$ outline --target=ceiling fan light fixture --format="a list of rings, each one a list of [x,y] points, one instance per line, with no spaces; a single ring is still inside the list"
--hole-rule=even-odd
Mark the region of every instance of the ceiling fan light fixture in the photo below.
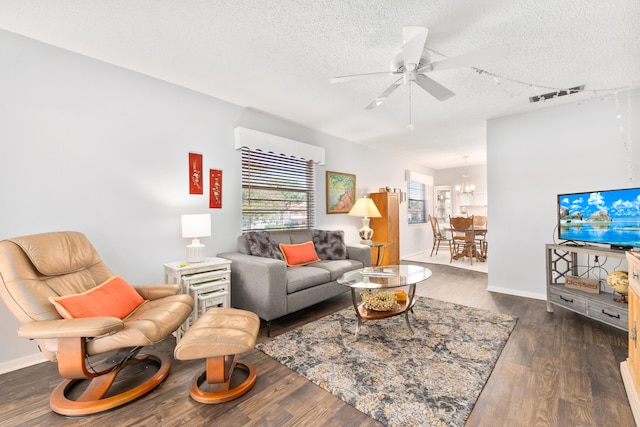
[[[467,160],[468,156],[464,156],[465,162],[465,171],[462,177],[462,181],[461,185],[456,185],[455,189],[458,194],[467,195],[473,195],[475,189],[475,185],[469,183],[469,177],[467,171]]]
[[[427,73],[455,68],[473,66],[477,63],[496,60],[504,56],[507,52],[504,47],[485,49],[460,55],[434,62],[430,62],[430,56],[426,49],[427,36],[429,32],[428,28],[419,26],[404,26],[403,31],[403,45],[400,51],[392,57],[390,72],[377,72],[334,77],[329,80],[333,83],[343,82],[359,78],[367,78],[377,75],[391,75],[399,78],[381,94],[366,106],[364,110],[371,110],[377,107],[401,84],[411,87],[411,83],[415,83],[423,90],[439,101],[444,101],[454,96],[454,92],[427,76]]]

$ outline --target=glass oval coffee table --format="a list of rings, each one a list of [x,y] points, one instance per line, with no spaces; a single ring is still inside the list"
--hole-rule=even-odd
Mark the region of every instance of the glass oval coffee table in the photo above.
[[[415,293],[416,285],[428,279],[432,273],[429,269],[418,265],[404,264],[379,267],[369,267],[348,272],[342,275],[337,282],[350,288],[354,308],[357,316],[358,322],[355,334],[355,341],[357,339],[363,320],[378,320],[404,314],[409,331],[413,334],[408,315],[416,302]],[[397,301],[396,306],[388,310],[380,311],[369,309],[364,302],[358,303],[356,291],[366,292],[387,291],[407,286],[409,287],[405,301]]]

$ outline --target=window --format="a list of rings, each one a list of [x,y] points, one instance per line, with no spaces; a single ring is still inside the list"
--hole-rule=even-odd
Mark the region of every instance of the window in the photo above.
[[[408,205],[407,211],[409,224],[426,222],[425,215],[426,206],[425,193],[426,184],[413,180],[409,180],[407,185]]]
[[[314,180],[315,174],[313,161],[242,147],[242,225],[243,231],[257,230],[286,230],[307,229],[315,227],[315,197],[314,192],[315,184]]]

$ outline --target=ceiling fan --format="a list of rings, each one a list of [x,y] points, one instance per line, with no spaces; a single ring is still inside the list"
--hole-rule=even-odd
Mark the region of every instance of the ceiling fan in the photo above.
[[[482,62],[494,61],[505,56],[507,52],[507,47],[490,48],[472,52],[434,62],[430,62],[428,55],[425,55],[425,46],[429,28],[417,26],[404,26],[403,31],[403,45],[401,51],[391,60],[391,71],[367,73],[333,77],[329,82],[334,83],[343,82],[380,75],[391,75],[399,78],[373,100],[366,108],[368,110],[375,109],[402,84],[410,85],[414,83],[440,101],[444,101],[454,96],[453,92],[431,78],[427,74],[433,72],[455,68],[476,65]]]

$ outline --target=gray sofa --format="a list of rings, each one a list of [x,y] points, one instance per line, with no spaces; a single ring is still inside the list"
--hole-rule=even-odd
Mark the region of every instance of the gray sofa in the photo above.
[[[231,306],[251,311],[267,322],[267,335],[270,335],[270,326],[272,320],[310,306],[350,290],[335,281],[346,272],[371,265],[370,247],[363,245],[345,245],[343,231],[306,230],[287,232],[253,232],[244,234],[238,238],[238,251],[218,254],[218,256],[232,261],[231,268]],[[313,242],[317,255],[322,260],[301,266],[288,267],[280,251],[279,244],[301,244],[309,241]]]

